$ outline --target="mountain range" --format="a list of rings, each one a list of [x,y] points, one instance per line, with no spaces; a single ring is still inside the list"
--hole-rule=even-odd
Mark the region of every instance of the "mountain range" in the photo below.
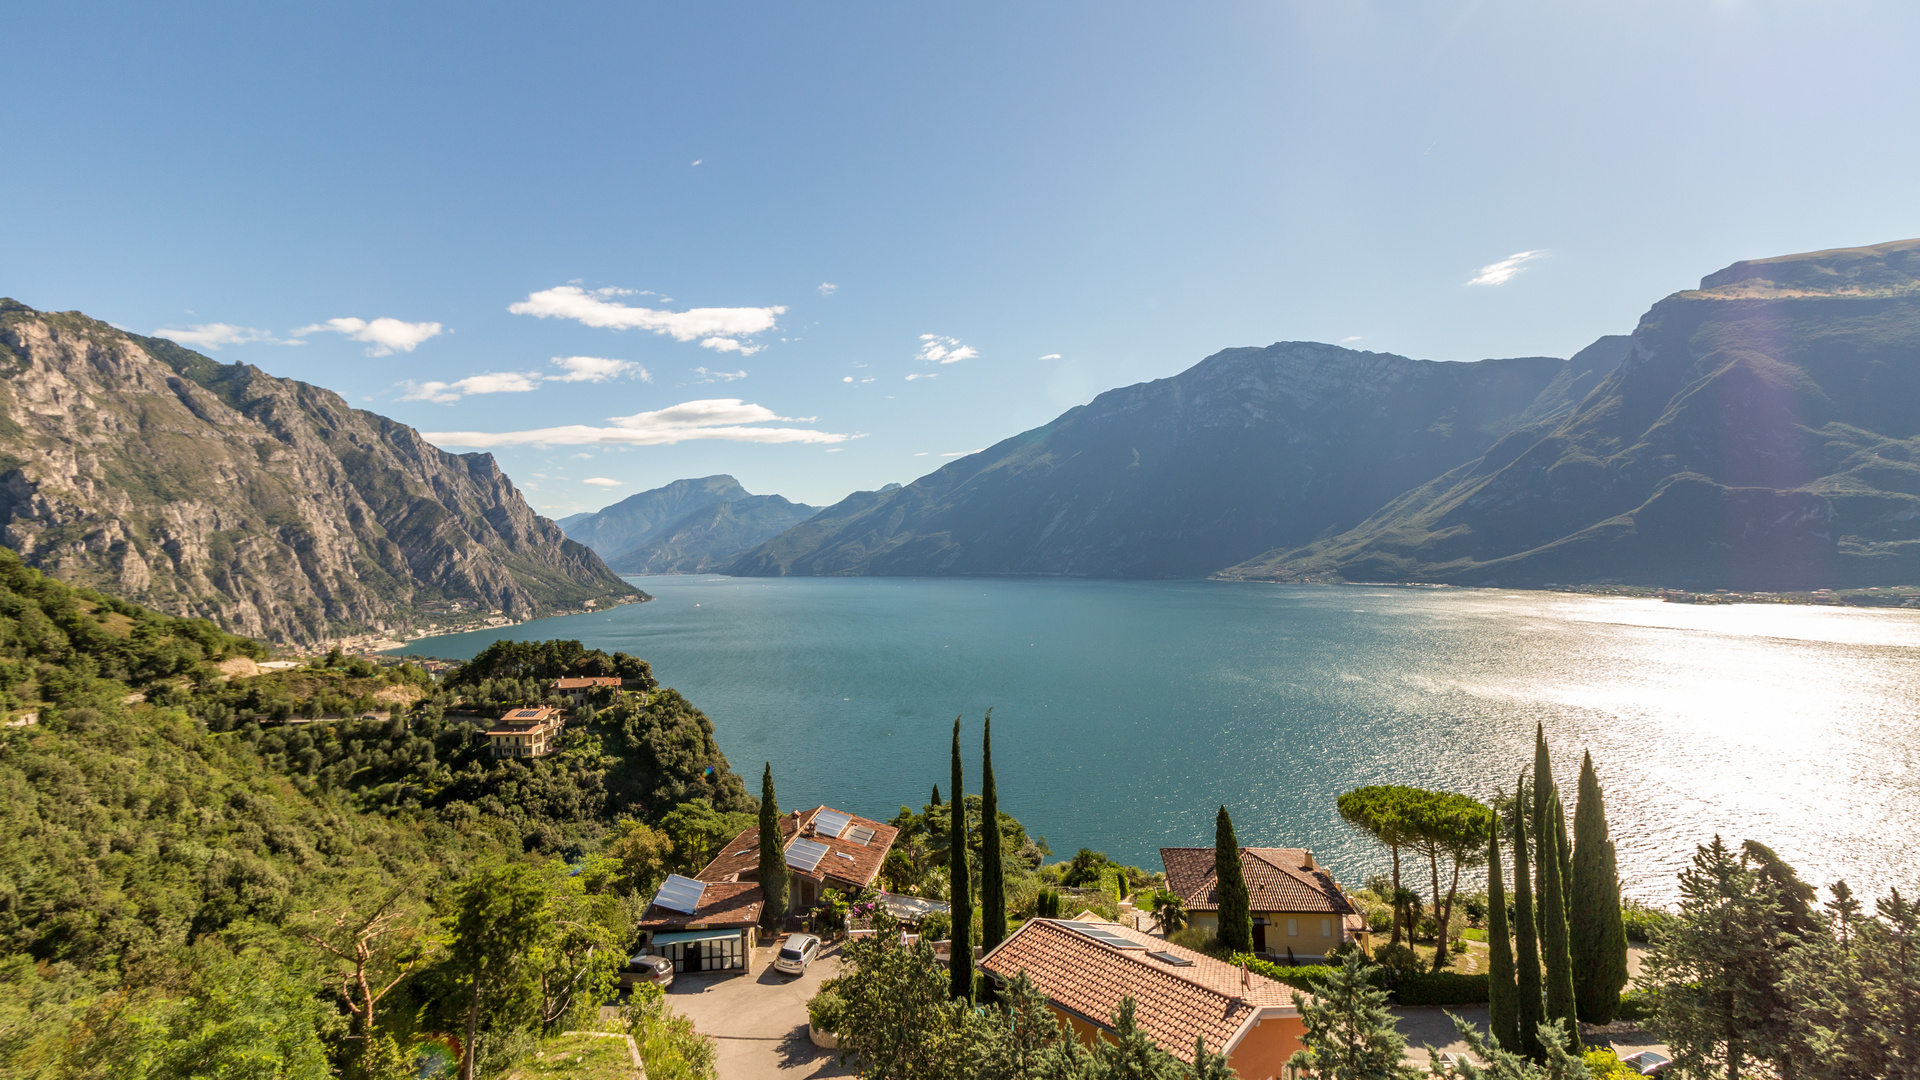
[[[169,341],[132,334],[77,313],[44,313],[12,300],[0,300],[0,540],[40,570],[174,614],[204,616],[237,633],[292,644],[309,644],[348,632],[397,631],[494,613],[517,619],[646,597],[611,573],[597,555],[533,512],[489,454],[452,455],[428,444],[415,429],[352,407],[330,391],[241,364],[225,365]]]
[[[569,537],[595,549],[615,572],[637,574],[707,573],[725,566],[744,551],[812,517],[819,508],[795,503],[777,495],[751,495],[731,476],[725,474],[678,481],[634,495],[596,512],[572,515],[557,522]]]
[[[1604,337],[1570,359],[1527,358],[1444,364],[1302,341],[1222,351],[1173,377],[1110,391],[1046,424],[954,462],[900,490],[857,493],[742,555],[728,570],[743,575],[1058,575],[1313,580],[1429,581],[1491,585],[1614,582],[1705,588],[1804,588],[1920,581],[1920,240],[1737,263],[1654,305],[1630,335]]]

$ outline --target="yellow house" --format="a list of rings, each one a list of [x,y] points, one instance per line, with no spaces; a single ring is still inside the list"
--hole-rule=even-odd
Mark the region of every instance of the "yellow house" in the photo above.
[[[1241,1080],[1268,1080],[1285,1076],[1286,1063],[1301,1046],[1304,1029],[1289,986],[1121,925],[1100,921],[1032,919],[980,960],[980,966],[1002,987],[1023,972],[1046,998],[1059,1020],[1083,1042],[1111,1036],[1111,1021],[1126,996],[1136,1001],[1136,1022],[1154,1044],[1183,1062],[1192,1063],[1196,1039],[1223,1056]]]
[[[1304,849],[1276,848],[1242,848],[1240,854],[1253,920],[1253,951],[1278,958],[1318,959],[1350,940],[1371,951],[1364,917],[1349,900],[1333,876]],[[1169,890],[1181,897],[1195,927],[1218,928],[1218,900],[1214,848],[1161,848]]]
[[[549,753],[562,725],[559,710],[547,707],[514,709],[502,716],[494,728],[486,732],[493,757],[539,757]]]

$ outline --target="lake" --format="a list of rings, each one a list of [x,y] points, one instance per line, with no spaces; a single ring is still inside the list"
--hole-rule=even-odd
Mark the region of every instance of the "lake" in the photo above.
[[[1545,724],[1561,787],[1571,801],[1582,750],[1590,750],[1601,774],[1628,895],[1669,902],[1694,845],[1718,834],[1768,843],[1820,887],[1844,875],[1857,892],[1920,891],[1920,772],[1914,718],[1920,711],[1920,612],[1767,605],[1697,606],[1638,599],[1492,590],[1028,579],[734,578],[690,576],[629,578],[658,599],[618,609],[418,641],[400,652],[465,659],[495,639],[569,638],[638,655],[710,716],[732,766],[756,792],[761,763],[771,759],[783,808],[825,803],[882,820],[948,786],[951,721],[963,715],[968,791],[978,791],[981,715],[993,708],[1000,803],[1064,858],[1082,845],[1155,870],[1160,846],[1212,845],[1215,808],[1229,806],[1242,844],[1309,847],[1355,888],[1387,859],[1336,816],[1336,796],[1363,783],[1402,783],[1488,796],[1530,764],[1535,723]]]

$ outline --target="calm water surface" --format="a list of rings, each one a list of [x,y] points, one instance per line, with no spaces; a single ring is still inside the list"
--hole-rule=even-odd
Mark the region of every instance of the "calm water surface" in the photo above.
[[[1194,582],[654,577],[630,579],[659,599],[610,611],[424,640],[401,651],[465,659],[493,640],[567,637],[640,656],[711,717],[733,768],[751,779],[771,759],[784,806],[826,803],[882,819],[948,785],[950,724],[964,714],[969,791],[977,791],[980,715],[993,706],[1001,803],[1063,856],[1084,845],[1156,870],[1160,846],[1212,844],[1214,808],[1228,804],[1243,843],[1311,847],[1354,884],[1385,863],[1377,848],[1339,821],[1332,804],[1342,790],[1387,781],[1488,795],[1530,763],[1534,724],[1545,723],[1561,785],[1571,798],[1581,750],[1591,750],[1600,771],[1629,894],[1665,902],[1694,845],[1717,834],[1769,843],[1817,885],[1843,876],[1858,890],[1920,889],[1920,756],[1913,737],[1920,706],[1920,613],[1775,606],[1706,607],[1542,593]]]

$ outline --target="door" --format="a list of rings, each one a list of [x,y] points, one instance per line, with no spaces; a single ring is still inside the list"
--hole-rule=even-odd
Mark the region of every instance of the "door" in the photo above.
[[[1266,939],[1267,926],[1264,920],[1256,920],[1252,927],[1252,940],[1254,953],[1267,952]]]

